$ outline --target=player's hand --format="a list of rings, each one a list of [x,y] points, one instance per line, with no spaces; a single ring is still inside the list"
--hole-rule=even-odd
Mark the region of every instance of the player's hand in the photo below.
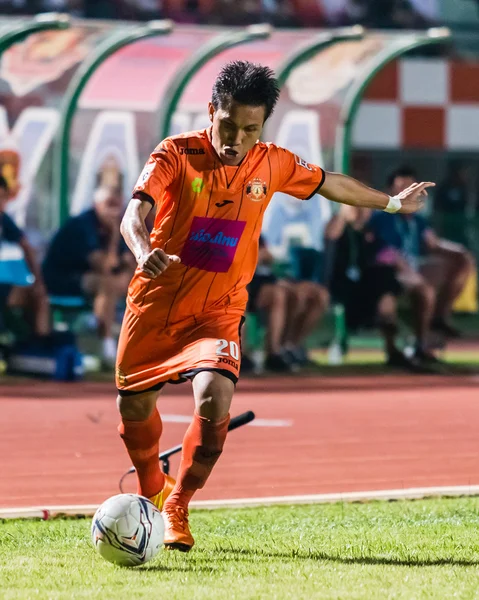
[[[401,202],[402,206],[398,213],[406,214],[415,213],[422,209],[424,205],[424,201],[427,196],[427,188],[434,187],[436,183],[428,182],[423,182],[421,183],[415,183],[410,186],[397,195]]]
[[[143,274],[149,278],[154,279],[160,275],[173,263],[180,263],[181,259],[176,255],[169,255],[159,248],[155,248],[150,252],[139,259],[138,265]]]

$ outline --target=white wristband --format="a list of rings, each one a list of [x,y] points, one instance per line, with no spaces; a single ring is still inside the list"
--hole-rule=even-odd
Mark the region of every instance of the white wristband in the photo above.
[[[384,211],[390,213],[395,213],[399,211],[401,209],[402,205],[401,201],[398,196],[395,196],[391,197],[390,195],[388,204]]]

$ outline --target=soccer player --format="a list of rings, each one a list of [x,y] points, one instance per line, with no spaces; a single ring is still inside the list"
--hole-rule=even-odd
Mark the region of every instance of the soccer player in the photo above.
[[[319,191],[328,199],[347,204],[404,213],[416,212],[422,205],[426,190],[432,183],[417,183],[392,198],[344,175],[328,172],[273,144],[259,141],[265,122],[271,114],[279,96],[278,84],[270,68],[236,60],[224,66],[216,79],[208,109],[211,126],[206,129],[167,138],[154,150],[141,173],[121,225],[121,231],[138,264],[129,288],[126,311],[119,340],[116,375],[121,421],[119,431],[138,475],[138,492],[152,500],[163,512],[165,523],[165,544],[167,548],[188,551],[195,544],[188,525],[188,505],[195,492],[204,486],[222,451],[228,428],[230,407],[240,367],[240,330],[247,301],[246,287],[255,271],[263,214],[274,192],[281,191],[305,201]],[[156,405],[159,392],[166,382],[179,382],[192,380],[195,409],[192,421],[184,437],[182,455],[176,483],[161,472],[158,459],[162,422]],[[155,224],[150,236],[144,220],[152,208],[156,211]]]

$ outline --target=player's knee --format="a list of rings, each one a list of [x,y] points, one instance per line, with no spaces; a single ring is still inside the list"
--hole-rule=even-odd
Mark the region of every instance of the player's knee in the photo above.
[[[157,392],[151,392],[136,394],[134,395],[122,396],[120,391],[117,401],[117,406],[122,418],[126,420],[137,421],[144,421],[150,416],[156,404],[157,396]]]
[[[204,394],[200,395],[196,399],[196,410],[199,415],[210,420],[217,420],[225,418],[229,412],[231,401],[227,394],[221,394],[207,391],[206,389]]]
[[[205,371],[198,373],[193,381],[194,394],[197,413],[201,416],[208,419],[215,420],[223,419],[229,412],[234,389],[234,385],[232,381],[219,373]]]

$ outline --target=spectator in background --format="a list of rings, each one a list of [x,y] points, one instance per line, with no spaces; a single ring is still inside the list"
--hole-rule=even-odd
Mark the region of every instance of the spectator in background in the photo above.
[[[376,28],[411,29],[420,28],[424,28],[431,24],[428,18],[425,18],[424,14],[430,14],[430,7],[425,8],[422,6],[427,0],[421,0],[421,11],[416,10],[414,0],[389,0],[386,2],[383,0],[351,0],[351,4],[354,9],[350,9],[350,14],[357,16],[360,23],[367,27]],[[420,1],[417,0],[418,6]]]
[[[467,245],[467,220],[469,169],[465,164],[459,161],[454,161],[450,163],[448,172],[446,177],[437,190],[434,200],[434,211],[438,226],[439,233],[449,240],[466,245]]]
[[[3,14],[12,15],[23,14],[28,13],[29,4],[30,4],[29,0],[0,0],[0,12]]]
[[[261,0],[262,14],[262,21],[268,22],[277,27],[296,27],[300,25],[300,20],[296,13],[293,0]]]
[[[398,325],[397,310],[397,299],[403,289],[397,280],[395,266],[374,264],[374,245],[368,242],[365,229],[371,214],[371,210],[346,205],[342,205],[338,211],[331,219],[326,228],[325,235],[332,257],[332,265],[330,281],[330,290],[333,301],[343,304],[345,308],[346,323],[348,330],[356,330],[362,326],[375,326],[379,328],[383,337],[388,366],[415,372],[421,370],[416,362],[406,357],[397,344]]]
[[[38,0],[36,10],[33,12],[67,12],[76,17],[83,17],[83,8],[84,0]]]
[[[296,280],[291,281],[293,294],[290,298],[290,306],[283,341],[283,354],[288,362],[296,369],[311,366],[316,367],[316,361],[310,360],[306,347],[306,340],[317,328],[329,305],[329,293],[325,285],[311,280]]]
[[[425,218],[419,214],[407,215],[375,212],[368,224],[369,235],[376,244],[376,264],[395,266],[397,279],[411,298],[416,338],[415,358],[421,362],[427,363],[438,362],[428,348],[428,335],[431,327],[449,337],[459,337],[459,332],[449,322],[453,302],[461,292],[474,266],[474,260],[463,246],[439,238],[432,229]],[[393,172],[388,181],[390,195],[395,195],[417,181],[416,173],[412,169],[405,167]]]
[[[93,208],[67,220],[54,237],[48,248],[43,267],[46,284],[50,294],[64,296],[81,296],[93,302],[94,313],[97,319],[99,336],[102,340],[102,356],[105,366],[113,366],[116,355],[116,342],[112,331],[118,301],[126,296],[128,285],[134,270],[134,259],[120,235],[120,223],[123,212],[123,203],[120,193],[115,189],[104,186],[95,191]]]
[[[43,280],[40,266],[36,259],[35,252],[22,231],[18,228],[14,222],[5,212],[5,207],[11,196],[6,179],[0,175],[0,252],[5,243],[17,245],[21,248],[25,262],[34,278],[33,285],[19,285],[14,277],[9,281],[9,276],[1,277],[0,288],[0,302],[2,307],[23,309],[35,335],[41,338],[46,338],[51,332],[50,308],[47,293]]]
[[[120,0],[118,1],[121,18],[125,19],[142,20],[151,20],[158,19],[163,17],[163,6],[164,2],[161,0]]]
[[[236,0],[216,0],[215,8],[211,15],[210,20],[211,24],[217,24],[237,26],[244,26],[260,22],[262,11],[260,0],[243,0],[241,3]]]
[[[264,238],[260,236],[258,262],[254,276],[248,287],[249,298],[246,312],[253,313],[258,313],[266,316],[266,338],[265,343],[266,357],[263,365],[266,370],[277,372],[291,372],[291,366],[282,355],[282,347],[288,313],[288,309],[292,292],[289,285],[278,280],[272,269],[273,257],[265,245]],[[252,360],[245,354],[242,360],[242,371],[248,370],[253,367]]]
[[[263,237],[261,237],[258,265],[253,279],[248,287],[249,297],[248,312],[261,312],[267,315],[266,354],[265,369],[276,372],[289,372],[311,364],[304,349],[305,340],[315,329],[328,306],[329,296],[325,288],[310,281],[297,281],[289,279],[280,279],[274,275],[272,267],[274,260],[273,256],[267,248]]]

